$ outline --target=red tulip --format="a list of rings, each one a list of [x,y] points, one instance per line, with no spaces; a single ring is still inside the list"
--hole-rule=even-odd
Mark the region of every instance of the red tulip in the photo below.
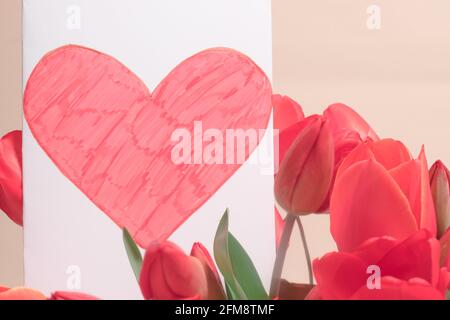
[[[272,96],[272,100],[274,117],[274,127],[275,131],[274,136],[274,143],[276,152],[275,161],[275,171],[278,172],[280,163],[280,147],[284,148],[283,153],[286,152],[292,141],[286,142],[286,138],[280,138],[280,133],[300,122],[305,118],[302,108],[297,102],[286,96],[276,94]],[[284,227],[284,221],[279,213],[277,208],[275,207],[276,238],[277,246],[278,247]],[[293,140],[299,132],[294,132],[295,136],[292,137]],[[283,142],[283,146],[279,145]],[[285,131],[284,135],[286,135]]]
[[[291,126],[305,118],[303,111],[300,105],[289,97],[276,94],[272,96],[272,102],[274,110],[274,128],[281,131]]]
[[[432,287],[425,281],[418,279],[412,279],[409,281],[400,280],[390,277],[381,278],[381,285],[384,290],[370,290],[366,287],[362,287],[358,292],[356,292],[352,298],[354,300],[445,300],[445,297],[437,289]]]
[[[378,141],[379,138],[373,129],[369,125],[356,111],[344,104],[338,103],[330,106],[323,112],[323,117],[329,121],[332,133],[335,153],[333,181],[327,198],[319,210],[319,212],[325,212],[329,210],[330,199],[333,189],[337,172],[344,159],[348,156],[349,153],[362,143],[368,141]]]
[[[356,147],[363,142],[368,141],[378,141],[379,138],[375,132],[363,118],[351,108],[343,104],[338,103],[330,106],[326,109],[323,115],[325,118],[329,120],[334,142],[335,150],[335,157],[336,169],[346,156]]]
[[[307,118],[281,131],[280,130],[279,139],[278,151],[279,155],[279,166],[281,163],[285,157],[285,156],[304,129],[308,128],[311,125],[319,120],[323,119],[319,116],[315,115]]]
[[[363,142],[368,141],[378,141],[379,139],[376,133],[367,123],[364,119],[351,108],[343,104],[333,104],[326,109],[323,114],[323,118],[328,120],[334,143],[335,151],[335,162],[337,168],[346,156],[356,147]],[[286,121],[280,122],[275,125],[275,129],[280,130],[280,154],[279,158],[281,162],[286,152],[290,147],[295,139],[304,128],[310,124],[311,117],[305,122],[303,117],[292,116],[293,111],[284,113],[279,110],[291,110],[288,108],[276,108],[274,103],[274,110],[275,118],[282,117],[293,119],[301,119],[289,126],[282,125],[290,122]]]
[[[450,226],[450,172],[446,167],[441,161],[437,161],[430,170],[430,180],[432,195],[435,207],[437,218],[437,232],[438,238],[442,237],[446,231]]]
[[[140,286],[145,299],[162,300],[206,300],[219,298],[223,292],[218,275],[211,258],[204,247],[198,244],[193,246],[193,256],[187,256],[179,247],[169,242],[165,242],[159,245],[153,245],[146,253],[142,267],[140,279]]]
[[[421,229],[428,229],[434,237],[436,233],[436,217],[430,189],[427,161],[423,150],[417,160],[412,159],[410,153],[401,142],[388,139],[375,142],[370,141],[360,145],[349,154],[342,163],[338,171],[330,206],[331,231],[340,251],[351,251],[370,238],[388,236],[402,241]]]
[[[47,298],[41,293],[35,290],[26,288],[12,288],[0,287],[0,300],[47,300]]]
[[[314,261],[313,265],[317,283],[317,288],[313,298],[330,299],[425,299],[444,299],[450,284],[450,274],[447,268],[439,268],[439,262],[440,244],[427,230],[421,230],[404,241],[400,241],[390,237],[382,237],[369,239],[357,249],[351,252],[334,252]],[[368,272],[370,266],[378,266],[381,273],[379,280],[380,288],[369,288],[368,281],[372,273]]]
[[[22,131],[13,131],[0,139],[0,209],[6,213],[12,221],[19,225],[23,225],[23,214],[22,191]]]
[[[219,274],[213,260],[211,256],[205,247],[200,243],[196,243],[192,248],[191,252],[191,256],[197,258],[201,262],[206,275],[208,287],[208,300],[225,300],[225,294],[221,282]]]
[[[56,292],[55,292],[51,295],[50,300],[80,300],[84,301],[93,300],[99,300],[98,298],[93,296],[82,293],[76,292],[72,292],[58,291]]]
[[[279,171],[275,179],[275,195],[278,202],[286,211],[292,214],[307,214],[317,212],[327,197],[330,187],[332,179],[334,167],[334,151],[332,137],[328,122],[317,116],[313,116],[299,123],[299,127],[303,126],[298,135],[293,140],[292,144],[283,156]],[[283,152],[280,147],[280,154]]]
[[[319,117],[328,123],[332,137],[334,154],[333,177],[328,194],[319,208],[316,212],[324,212],[328,210],[329,206],[330,197],[334,183],[334,179],[338,169],[345,158],[351,151],[365,141],[378,141],[379,139],[374,131],[361,116],[360,116],[351,108],[343,104],[334,104],[327,108],[322,116],[313,116],[299,122],[287,128],[282,130],[279,136],[278,147],[279,145],[278,163],[281,163],[287,153],[290,149],[293,143],[303,130],[308,127]],[[275,113],[278,111],[275,108]]]

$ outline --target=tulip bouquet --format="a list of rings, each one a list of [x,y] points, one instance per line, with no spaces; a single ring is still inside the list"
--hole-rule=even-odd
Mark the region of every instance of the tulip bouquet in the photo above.
[[[417,159],[413,158],[404,144],[392,139],[380,139],[371,127],[352,109],[342,104],[331,105],[323,114],[304,118],[299,105],[287,97],[278,96],[274,99],[275,123],[280,131],[280,158],[279,171],[275,178],[275,194],[279,207],[288,214],[284,220],[278,215],[279,226],[283,229],[279,246],[272,287],[273,296],[279,292],[280,274],[293,225],[300,222],[301,216],[313,213],[329,212],[330,217],[331,233],[336,243],[338,250],[310,263],[317,285],[311,290],[307,298],[312,299],[445,299],[450,283],[450,258],[448,254],[450,239],[449,171],[439,160],[429,171],[424,147]]]
[[[201,243],[194,244],[189,255],[172,242],[156,243],[147,248],[140,249],[127,231],[123,230],[124,242],[131,266],[145,299],[204,299],[208,300],[321,299],[445,299],[450,288],[450,173],[442,162],[438,161],[429,169],[424,147],[416,159],[402,142],[391,139],[381,139],[363,118],[347,105],[335,104],[327,108],[322,115],[305,116],[299,104],[287,97],[275,95],[273,99],[275,129],[279,132],[274,139],[280,144],[275,179],[277,251],[270,291],[266,291],[250,257],[239,242],[228,229],[229,211],[225,213],[219,224],[214,241],[214,259]],[[22,225],[21,132],[16,131],[5,136],[0,142],[0,208],[17,224]],[[331,233],[339,250],[312,261],[301,219],[308,214],[329,214]],[[292,232],[296,225],[300,229],[310,277],[309,284],[292,284],[281,277]],[[0,299],[48,299],[35,290],[19,288],[12,289],[0,287]],[[55,292],[50,298],[56,300],[97,299],[93,296],[70,292]]]

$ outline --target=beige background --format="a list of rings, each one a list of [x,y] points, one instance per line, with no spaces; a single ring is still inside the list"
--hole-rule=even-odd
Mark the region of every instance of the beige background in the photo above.
[[[0,0],[0,112],[0,136],[12,130],[21,128],[21,20],[21,1],[15,0]],[[13,224],[5,215],[0,214],[0,284],[12,286],[22,284],[23,280],[23,263],[22,250],[23,242],[21,229]]]
[[[430,163],[439,157],[450,164],[450,150],[447,146],[447,139],[450,135],[449,117],[450,83],[450,2],[446,0],[313,0],[273,0],[274,28],[274,88],[276,92],[287,94],[299,101],[308,114],[322,111],[328,105],[334,102],[344,102],[354,107],[368,120],[381,136],[402,139],[416,154],[422,144],[426,145]],[[0,0],[0,135],[21,127],[21,65],[20,0]],[[8,285],[20,285],[22,281],[22,238],[21,231],[0,214],[0,283]],[[327,216],[305,218],[309,241],[314,255],[319,255],[333,247],[327,231]],[[300,281],[307,279],[303,260],[298,258],[298,247],[289,253],[287,273],[290,279]],[[381,30],[370,30],[367,26],[367,8],[374,4],[380,5],[381,13]],[[297,245],[299,239],[295,238],[292,242]]]

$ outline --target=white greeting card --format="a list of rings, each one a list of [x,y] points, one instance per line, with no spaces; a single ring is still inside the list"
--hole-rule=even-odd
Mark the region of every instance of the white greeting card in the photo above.
[[[184,75],[192,76],[205,60],[224,68],[228,65],[214,62],[216,57],[228,56],[230,61],[244,61],[244,66],[252,68],[256,80],[236,83],[255,83],[255,88],[265,81],[263,70],[270,80],[272,63],[271,44],[271,4],[269,0],[169,0],[24,0],[24,84],[33,79],[26,91],[24,131],[24,219],[25,241],[25,285],[49,293],[56,290],[79,290],[107,299],[138,299],[142,297],[127,258],[122,239],[122,231],[118,225],[127,207],[131,211],[139,200],[130,199],[119,209],[108,201],[108,193],[117,204],[117,194],[125,198],[129,194],[115,193],[111,188],[95,192],[78,182],[75,171],[71,171],[79,153],[74,145],[83,132],[78,130],[89,117],[69,118],[78,131],[72,131],[66,120],[63,128],[44,115],[33,113],[43,105],[39,90],[53,83],[56,92],[63,81],[70,81],[70,70],[62,72],[69,64],[73,71],[113,68],[117,73],[102,76],[112,83],[125,72],[128,82],[139,83],[139,89],[164,96],[164,90]],[[186,191],[191,184],[183,184],[183,179],[175,180],[174,193],[197,194],[202,201],[195,203],[196,197],[184,198],[166,195],[172,202],[159,202],[162,212],[182,213],[186,219],[178,219],[181,224],[174,232],[156,212],[150,220],[157,216],[162,229],[160,233],[154,221],[152,232],[160,237],[170,233],[170,240],[178,244],[188,253],[193,242],[202,242],[212,253],[214,236],[220,219],[226,208],[230,209],[230,229],[249,253],[266,286],[268,286],[275,253],[272,142],[272,134],[266,132],[250,157],[226,174],[217,169],[208,169],[205,175],[189,171],[190,180],[197,179],[209,187]],[[139,146],[151,138],[157,140],[158,132],[166,130],[169,123],[151,118],[136,124],[143,136],[136,134],[135,146]],[[113,90],[100,92],[114,95],[110,103],[132,109],[140,102],[125,104],[135,87],[125,94]],[[92,80],[88,71],[86,78],[77,79],[77,87],[70,86],[71,92],[65,92],[67,100],[57,102],[57,108],[65,101],[86,98],[76,96],[80,87]],[[127,169],[138,170],[136,156],[128,159],[124,153],[122,167],[116,167],[121,177],[127,177]],[[151,175],[154,190],[165,187],[164,174],[158,181],[155,164]],[[265,110],[251,109],[246,118],[260,120]],[[205,135],[201,121],[192,121],[193,134]],[[135,231],[142,244],[148,243],[151,236]],[[98,123],[99,130],[115,115],[111,114]],[[62,150],[68,147],[73,147],[70,160]],[[172,116],[178,120],[183,119],[183,108]],[[108,159],[112,150],[101,150]],[[101,132],[91,131],[88,139]],[[199,66],[191,70],[193,62],[199,62]],[[161,173],[169,170],[160,164]],[[205,108],[215,108],[203,101]],[[146,191],[136,187],[136,194]],[[64,137],[57,135],[67,129]],[[62,78],[51,79],[56,73]],[[204,77],[198,77],[195,81],[203,81]],[[271,128],[271,121],[263,122]],[[53,66],[61,69],[48,71]],[[85,65],[90,60],[92,67]],[[94,95],[97,91],[93,90],[89,94]]]

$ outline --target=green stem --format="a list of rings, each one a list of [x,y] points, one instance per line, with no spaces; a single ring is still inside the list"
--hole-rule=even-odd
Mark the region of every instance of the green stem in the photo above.
[[[312,285],[314,284],[313,274],[312,267],[311,257],[306,238],[306,235],[300,217],[296,217],[296,221],[299,228],[304,249],[308,269],[309,277],[309,284]]]
[[[296,219],[295,215],[288,214],[286,218],[281,240],[277,251],[276,258],[273,271],[270,291],[270,295],[273,299],[279,295],[280,283],[283,269],[291,236]]]

